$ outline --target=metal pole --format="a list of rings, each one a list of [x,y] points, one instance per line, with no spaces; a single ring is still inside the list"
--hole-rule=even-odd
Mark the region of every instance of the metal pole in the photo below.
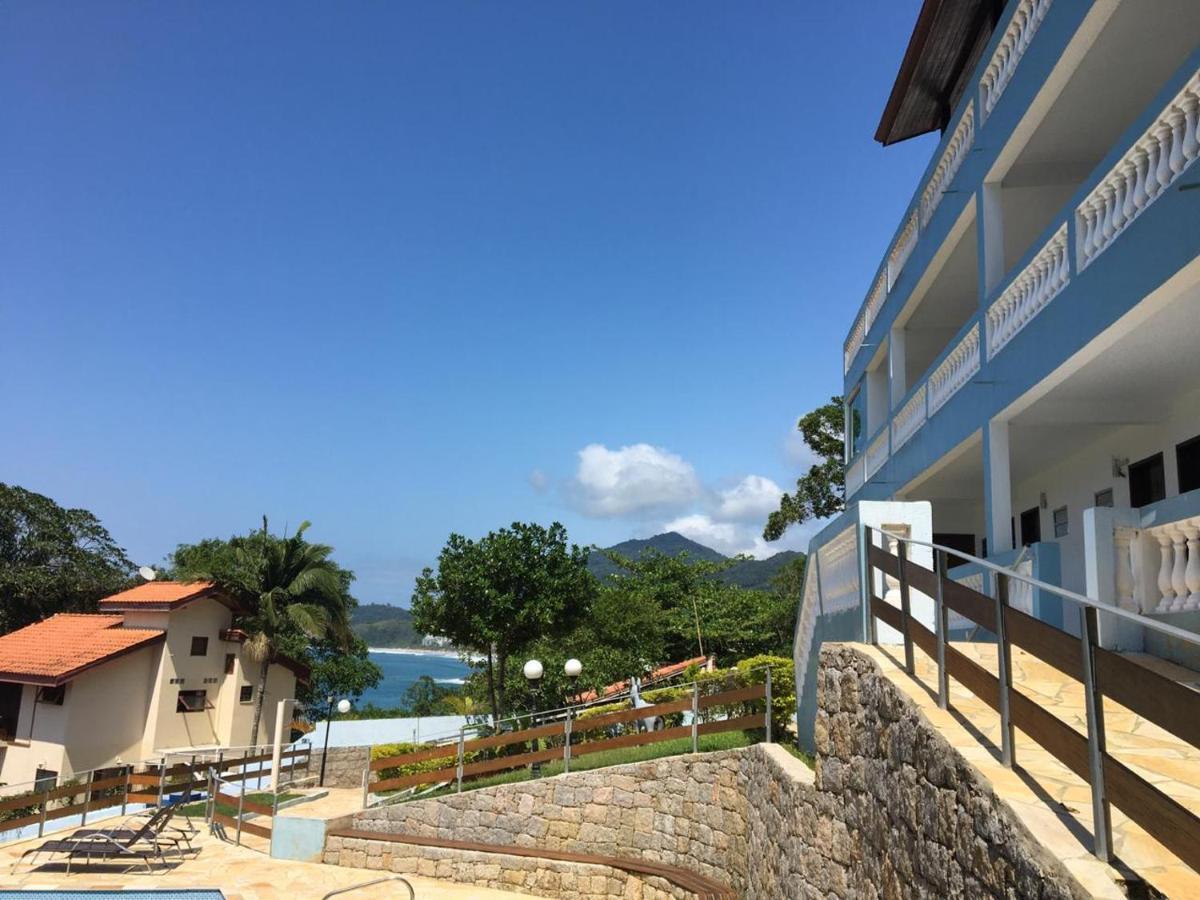
[[[334,699],[331,695],[329,699],[329,708],[327,716],[323,752],[319,780],[319,786],[324,787],[324,782],[327,756],[328,752],[329,738],[334,710]]]
[[[897,541],[898,565],[901,602],[902,624],[902,632],[905,660],[905,669],[909,675],[915,675],[914,649],[911,630],[910,590],[907,573],[908,551],[906,542],[902,539]]]
[[[38,827],[38,838],[43,837],[46,820],[47,810],[47,791],[42,791],[42,797],[40,805],[40,819]]]
[[[86,825],[87,816],[92,798],[92,785],[95,779],[95,769],[89,772],[85,795],[84,808],[81,815],[81,825]]]
[[[1104,759],[1106,752],[1106,743],[1102,693],[1097,682],[1095,667],[1095,650],[1098,639],[1097,613],[1095,608],[1080,606],[1080,633],[1083,658],[1084,694],[1087,721],[1089,765],[1092,799],[1094,843],[1094,855],[1107,863],[1112,859],[1110,806],[1105,784]]]
[[[240,846],[242,830],[242,819],[244,807],[245,787],[245,782],[243,781],[240,786],[239,798],[238,800],[237,823],[236,844]]]
[[[163,799],[165,788],[167,761],[168,756],[162,756],[160,765],[158,797],[156,806],[162,808]]]
[[[692,753],[698,753],[698,738],[699,734],[698,730],[699,720],[699,687],[698,682],[693,682],[692,703],[692,716],[691,729]]]
[[[878,644],[875,617],[871,609],[871,571],[868,559],[868,545],[871,538],[871,527],[861,523],[857,532],[858,542],[858,560],[860,587],[860,598],[863,608],[864,621],[863,626],[865,639],[871,644]]]
[[[368,768],[363,770],[362,781],[362,808],[365,809],[368,807],[370,780],[370,769]]]
[[[995,604],[999,691],[999,708],[1001,724],[1001,755],[1003,765],[1011,768],[1014,762],[1014,738],[1015,734],[1010,712],[1011,676],[1011,646],[1007,638],[1006,613],[1008,602],[1008,576],[997,572]]]
[[[570,772],[571,750],[572,722],[572,714],[569,708],[564,723],[564,745],[563,768],[564,774]]]
[[[772,671],[769,665],[766,668],[765,691],[765,739],[766,743],[772,743]]]
[[[944,582],[947,570],[947,561],[944,551],[934,550],[935,581],[935,609],[937,638],[936,651],[938,694],[938,707],[943,710],[948,709],[948,674],[946,664],[946,643],[948,639],[948,616],[944,601]]]
[[[128,800],[128,795],[130,791],[133,765],[125,766],[125,776],[121,807],[121,816],[126,815]]]
[[[464,756],[465,732],[465,726],[460,726],[457,747],[456,778],[456,792],[461,793],[463,778]]]

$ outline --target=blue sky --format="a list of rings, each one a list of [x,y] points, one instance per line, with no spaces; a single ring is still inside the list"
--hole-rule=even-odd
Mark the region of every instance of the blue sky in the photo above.
[[[564,521],[576,541],[603,545],[673,527],[722,550],[775,551],[754,540],[777,489],[790,487],[806,460],[792,433],[795,418],[840,390],[840,344],[934,144],[931,136],[884,150],[871,140],[920,2],[438,3],[24,3],[0,9],[0,340],[2,344],[0,478],[94,511],[137,562],[157,562],[179,542],[249,530],[265,511],[277,527],[307,519],[358,575],[361,600],[408,603],[414,573],[433,560],[450,530],[477,535],[515,520]],[[778,548],[804,546],[808,530],[794,528]]]

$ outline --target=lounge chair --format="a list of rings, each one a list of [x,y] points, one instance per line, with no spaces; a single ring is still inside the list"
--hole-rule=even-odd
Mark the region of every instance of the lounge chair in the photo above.
[[[132,831],[126,839],[115,839],[104,834],[47,841],[37,847],[25,851],[13,864],[12,873],[31,855],[35,861],[39,854],[65,855],[69,875],[73,860],[82,856],[87,863],[93,859],[142,861],[152,873],[151,858],[165,863],[162,844],[169,844],[177,848],[178,842],[173,838],[164,838],[160,834],[174,813],[174,808],[166,807],[157,811],[139,829]],[[36,864],[31,859],[31,866]]]
[[[70,839],[104,836],[120,842],[132,838],[141,826],[132,827],[140,818],[156,823],[153,832],[161,841],[174,844],[177,850],[180,839],[187,844],[188,850],[192,850],[192,838],[200,832],[193,826],[181,827],[169,824],[173,815],[165,813],[169,810],[173,811],[174,807],[165,807],[157,809],[152,808],[129,817],[118,826],[111,828],[85,828],[74,830]]]

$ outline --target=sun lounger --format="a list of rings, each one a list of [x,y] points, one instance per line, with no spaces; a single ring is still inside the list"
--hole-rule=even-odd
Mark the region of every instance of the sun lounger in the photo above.
[[[65,856],[69,875],[73,859],[82,858],[87,863],[94,859],[113,861],[139,861],[145,864],[148,871],[152,871],[151,859],[166,863],[163,854],[163,844],[170,844],[177,847],[178,843],[175,838],[163,838],[160,833],[164,829],[174,813],[173,807],[158,809],[139,829],[133,830],[127,838],[118,839],[102,834],[51,840],[25,851],[13,864],[12,873],[29,857],[32,866],[39,855]]]

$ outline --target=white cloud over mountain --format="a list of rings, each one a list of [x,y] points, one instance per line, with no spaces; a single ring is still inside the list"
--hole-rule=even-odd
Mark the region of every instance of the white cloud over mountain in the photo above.
[[[681,509],[694,502],[701,496],[702,487],[692,465],[679,456],[664,449],[643,442],[613,450],[599,444],[590,444],[579,451],[578,468],[569,488],[571,499],[583,513],[596,517],[619,517]]]
[[[727,520],[761,522],[773,511],[778,508],[780,498],[783,492],[775,482],[768,478],[757,475],[748,475],[732,488],[718,492],[719,502],[716,513],[719,518]]]

